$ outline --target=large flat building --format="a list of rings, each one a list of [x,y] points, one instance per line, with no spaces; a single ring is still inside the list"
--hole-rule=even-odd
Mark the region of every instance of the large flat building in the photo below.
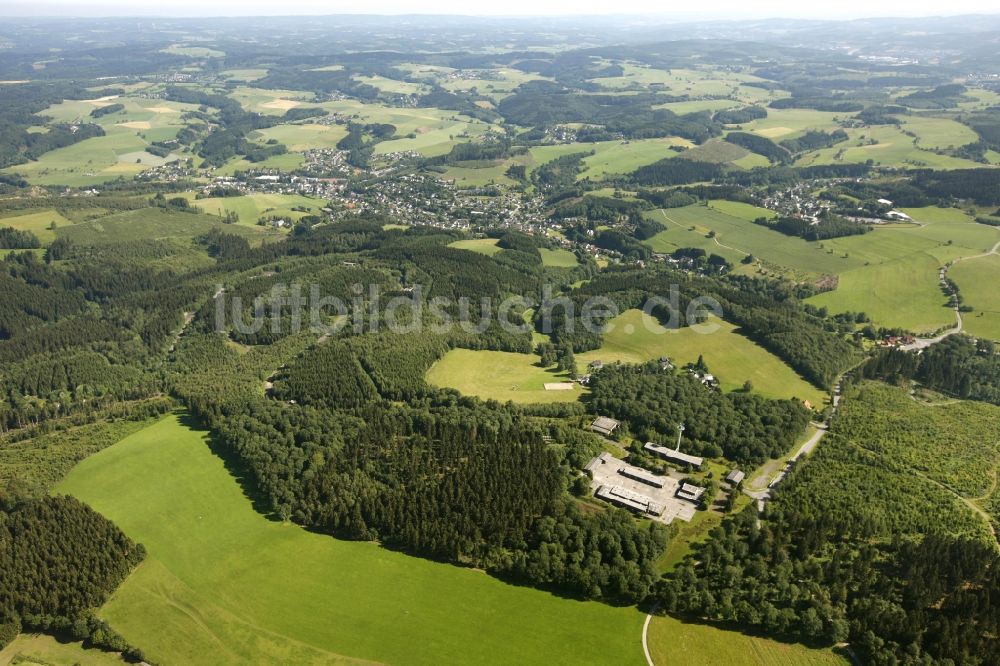
[[[663,506],[647,496],[619,486],[603,486],[596,491],[595,496],[620,506],[642,513],[658,516],[662,514],[664,510]]]
[[[683,453],[677,450],[647,442],[644,446],[644,450],[660,457],[665,460],[676,463],[690,465],[695,468],[700,468],[704,462],[704,458]]]

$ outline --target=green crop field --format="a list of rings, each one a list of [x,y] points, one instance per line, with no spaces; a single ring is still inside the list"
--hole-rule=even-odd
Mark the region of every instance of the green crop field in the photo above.
[[[679,102],[671,102],[655,106],[654,108],[665,108],[679,115],[703,111],[708,111],[713,112],[725,109],[741,106],[739,102],[729,99],[708,99],[706,100],[695,100]]]
[[[547,267],[562,268],[571,268],[577,266],[577,260],[575,255],[568,250],[562,249],[552,249],[543,248],[539,249],[542,259],[543,265]]]
[[[0,218],[0,227],[12,227],[16,229],[33,232],[45,245],[55,239],[56,233],[49,227],[54,223],[57,228],[70,226],[74,223],[67,219],[54,210],[48,210],[25,214],[17,214]]]
[[[949,269],[948,276],[957,283],[965,303],[973,307],[973,312],[963,314],[964,329],[970,334],[994,340],[1000,340],[1000,297],[996,288],[1000,283],[1000,255],[989,255],[959,262]]]
[[[183,55],[196,58],[213,57],[221,57],[227,55],[222,51],[200,46],[194,46],[183,44],[174,44],[162,50],[162,52],[177,55]]]
[[[690,623],[667,616],[654,616],[648,629],[648,642],[653,662],[659,666],[680,663],[690,666],[715,666],[719,664],[730,664],[742,666],[847,666],[850,662],[830,649],[816,650],[797,644],[782,643],[774,640],[732,633],[710,625]]]
[[[795,275],[816,277],[823,274],[836,274],[861,263],[832,254],[815,243],[783,234],[750,222],[748,209],[713,202],[711,206],[694,205],[675,209],[651,211],[645,215],[666,225],[666,229],[646,242],[654,251],[668,253],[680,247],[699,247],[723,256],[736,265],[748,252],[774,270],[787,270]],[[771,211],[756,209],[754,217],[774,215]],[[706,237],[711,230],[717,234],[715,238]],[[738,212],[740,217],[729,213]]]
[[[357,660],[410,664],[469,663],[643,663],[640,635],[643,617],[639,610],[564,599],[541,591],[505,584],[483,573],[395,553],[373,543],[342,541],[261,517],[219,458],[209,450],[206,435],[172,415],[78,464],[57,490],[83,499],[147,547],[148,556],[99,613],[158,663],[195,664],[342,663]]]
[[[176,238],[192,238],[204,234],[214,228],[222,228],[222,223],[215,216],[187,213],[175,213],[159,209],[142,209],[112,215],[90,222],[80,223],[56,230],[57,236],[66,237],[79,244],[89,245],[122,241]],[[263,227],[249,227],[241,225],[227,225],[227,232],[243,235],[253,242],[254,239],[262,240],[277,233]]]
[[[711,372],[717,376],[724,390],[740,389],[748,379],[752,382],[755,391],[769,397],[809,400],[815,405],[822,405],[826,394],[799,376],[780,359],[737,332],[735,327],[727,322],[716,319],[711,320],[718,328],[712,333],[699,333],[690,328],[666,330],[652,317],[639,310],[628,310],[610,322],[613,327],[605,336],[600,349],[575,355],[582,372],[590,361],[639,363],[667,356],[676,366],[695,361],[702,354]]]
[[[918,146],[925,149],[957,147],[978,141],[979,137],[971,128],[954,120],[927,116],[907,116],[903,124],[903,128],[916,134],[918,139]]]
[[[428,88],[424,85],[392,79],[376,75],[374,76],[355,76],[354,79],[360,82],[377,88],[383,92],[392,94],[409,95],[419,94],[427,92]]]
[[[228,197],[196,199],[194,193],[189,192],[182,195],[194,206],[200,208],[205,214],[223,216],[229,211],[234,212],[240,217],[239,224],[254,226],[261,216],[277,216],[295,221],[308,214],[319,214],[321,208],[326,205],[326,201],[301,195],[257,193],[235,197]],[[310,212],[295,211],[292,207],[305,207]]]
[[[233,80],[243,82],[249,82],[257,80],[266,76],[269,70],[262,68],[247,68],[245,69],[231,69],[222,71],[220,75]]]
[[[622,174],[631,172],[640,167],[668,157],[674,157],[679,154],[669,149],[670,146],[693,146],[688,140],[675,137],[661,139],[649,139],[618,142],[614,141],[591,144],[580,144],[583,151],[590,150],[584,146],[591,146],[595,154],[584,159],[584,170],[579,177],[584,178],[599,179],[609,174]]]
[[[346,127],[339,125],[326,125],[310,123],[302,124],[288,124],[280,125],[253,132],[250,138],[263,142],[273,139],[287,146],[290,151],[302,151],[314,148],[333,148],[347,133]]]
[[[735,202],[713,201],[708,207],[696,205],[675,209],[650,211],[646,215],[667,225],[667,229],[646,241],[655,251],[668,253],[680,247],[696,247],[722,255],[736,265],[748,252],[762,262],[768,271],[788,273],[799,279],[814,279],[822,274],[839,276],[839,284],[836,290],[813,297],[809,302],[835,311],[865,311],[878,325],[907,328],[919,332],[928,332],[950,324],[955,320],[939,287],[938,270],[947,261],[987,252],[1000,238],[1000,230],[976,223],[965,211],[932,207],[904,210],[917,222],[905,225],[886,225],[864,235],[844,237],[820,242],[809,242],[782,234],[752,223],[755,217],[774,215],[770,211]],[[717,233],[715,238],[707,237],[709,230]]]
[[[771,139],[777,142],[786,139],[793,138],[804,133],[808,130],[824,130],[829,131],[839,127],[834,118],[841,114],[805,109],[777,109],[767,108],[768,117],[742,125],[743,131],[754,133]]]
[[[907,168],[930,168],[941,169],[980,168],[979,164],[970,160],[939,154],[922,149],[918,139],[918,145],[914,144],[915,139],[903,133],[902,129],[888,124],[869,127],[846,129],[849,139],[832,147],[808,153],[795,163],[800,166],[846,163],[859,163],[871,160],[877,165]],[[958,137],[953,125],[943,130],[941,125],[934,126],[925,122],[923,126],[930,137],[929,141],[939,141],[942,136]],[[922,127],[918,119],[916,127]]]
[[[472,239],[456,241],[449,244],[450,247],[467,250],[490,256],[491,256],[503,250],[497,246],[498,239],[488,238],[482,239]]]
[[[682,154],[687,159],[718,164],[735,162],[753,154],[747,149],[725,141],[713,139],[691,149]],[[765,164],[769,164],[767,159],[760,155],[756,157],[763,159]]]
[[[833,312],[850,311],[864,311],[879,325],[904,328],[917,332],[931,332],[955,322],[953,313],[945,307],[946,299],[940,290],[937,275],[939,262],[928,254],[920,253],[882,263],[858,268],[841,273],[836,291],[823,293],[808,300],[812,304],[826,307]]]
[[[0,666],[120,666],[127,663],[118,654],[84,648],[80,642],[63,642],[43,634],[21,634],[0,652]]]
[[[219,175],[225,175],[232,176],[238,171],[243,171],[251,169],[276,169],[286,171],[291,171],[300,167],[304,162],[304,158],[301,153],[289,152],[288,153],[272,156],[260,162],[250,162],[244,159],[234,159],[221,167],[215,172]]]
[[[479,187],[492,184],[512,185],[516,182],[505,174],[509,166],[513,161],[501,161],[489,166],[481,166],[471,167],[451,165],[447,167],[444,173],[440,174],[440,178],[444,180],[454,180],[457,187]]]
[[[837,290],[813,297],[809,302],[826,307],[833,311],[865,311],[879,325],[904,327],[919,332],[928,332],[953,323],[954,317],[940,289],[938,277],[939,268],[946,262],[987,252],[1000,238],[1000,230],[976,223],[966,212],[957,209],[929,207],[905,210],[918,224],[886,226],[863,236],[851,236],[825,241],[821,244],[837,256],[848,255],[851,261],[862,263],[840,273]]]
[[[566,374],[557,372],[554,368],[544,369],[537,365],[539,359],[538,355],[482,350],[453,349],[435,363],[426,374],[426,381],[431,385],[456,389],[465,394],[504,402],[535,403],[567,402],[577,400],[585,390],[576,383],[572,390],[545,390],[544,383],[558,383],[570,381]]]

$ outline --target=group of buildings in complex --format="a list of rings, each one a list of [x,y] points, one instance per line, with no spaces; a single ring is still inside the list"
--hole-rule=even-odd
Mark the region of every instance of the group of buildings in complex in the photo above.
[[[643,515],[669,523],[675,517],[690,521],[696,507],[706,500],[706,488],[692,483],[688,479],[657,475],[641,467],[631,465],[606,452],[590,461],[585,469],[591,474],[595,497]],[[680,451],[680,436],[674,449],[648,441],[642,448],[648,453],[688,470],[700,470],[704,464],[704,458]],[[612,418],[599,416],[591,424],[591,430],[607,438],[620,426],[620,422]],[[734,490],[744,481],[745,472],[734,468],[724,479]]]

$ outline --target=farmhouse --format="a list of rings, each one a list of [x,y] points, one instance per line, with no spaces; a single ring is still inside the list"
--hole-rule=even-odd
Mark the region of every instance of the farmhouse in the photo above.
[[[705,491],[705,488],[684,482],[680,484],[676,493],[677,497],[695,503],[699,502]]]
[[[642,513],[658,516],[663,513],[664,507],[647,496],[629,490],[619,486],[603,486],[596,491],[595,496],[620,506]]]
[[[683,453],[676,449],[672,449],[649,442],[644,445],[644,450],[665,460],[676,463],[690,465],[695,468],[700,468],[704,462],[704,458]]]
[[[610,436],[615,429],[620,425],[620,421],[606,417],[597,417],[590,426],[593,431],[606,436]]]
[[[738,486],[745,479],[745,474],[742,470],[734,469],[730,471],[725,480],[729,483],[734,487]]]

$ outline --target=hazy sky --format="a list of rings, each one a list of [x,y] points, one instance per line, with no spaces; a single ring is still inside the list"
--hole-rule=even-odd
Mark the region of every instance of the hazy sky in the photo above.
[[[944,4],[938,0],[827,0],[819,2],[804,2],[800,0],[714,0],[700,4],[659,0],[328,0],[297,0],[293,3],[270,0],[131,0],[0,0],[0,15],[57,15],[61,16],[142,15],[196,16],[326,14],[351,13],[396,14],[530,15],[632,14],[654,14],[681,20],[697,18],[795,17],[840,18],[882,16],[925,16],[1000,12],[996,0],[952,0]]]

